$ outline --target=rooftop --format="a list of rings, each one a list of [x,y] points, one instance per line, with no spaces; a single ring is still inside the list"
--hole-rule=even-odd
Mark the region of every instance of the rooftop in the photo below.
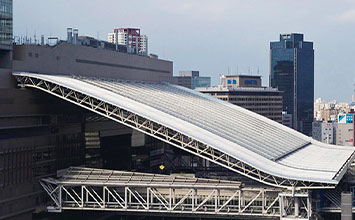
[[[227,86],[223,86],[219,85],[221,86],[206,87],[194,89],[197,91],[202,92],[280,92],[277,88],[267,87],[237,87]]]
[[[117,186],[148,186],[152,187],[167,186],[173,185],[175,187],[214,188],[235,188],[237,189],[241,187],[241,183],[235,181],[219,180],[199,178],[180,176],[176,176],[157,174],[142,173],[138,172],[118,171],[101,169],[78,167],[69,167],[63,175],[59,179],[48,178],[45,180],[54,184],[67,185],[71,185],[75,184],[82,185],[94,185]]]
[[[25,73],[14,73],[14,75],[23,86],[37,88],[95,112],[102,111],[102,115],[123,124],[131,117],[135,117],[134,124],[128,126],[156,137],[154,133],[145,132],[151,127],[142,128],[147,120],[161,127],[156,132],[166,128],[170,129],[163,138],[157,137],[177,147],[181,146],[170,140],[179,141],[189,140],[198,141],[196,147],[207,146],[214,150],[207,154],[213,156],[210,160],[217,163],[221,159],[226,160],[233,157],[232,167],[224,166],[231,169],[238,167],[240,163],[250,166],[255,170],[268,174],[265,178],[274,177],[286,179],[290,182],[299,181],[315,183],[337,184],[343,176],[348,166],[354,159],[354,148],[324,144],[283,125],[246,109],[198,92],[178,86],[165,83],[153,83],[91,78],[82,78],[66,76]],[[122,109],[128,112],[126,120],[117,120],[111,115],[117,115],[115,112],[110,113],[104,110],[110,106],[115,111]],[[207,158],[206,151],[202,152],[197,151],[197,155]],[[88,102],[87,107],[83,105],[88,98],[97,100],[93,102]],[[222,153],[217,159],[212,153],[217,151]],[[192,152],[193,148],[186,149],[184,144],[182,149]],[[87,97],[80,101],[78,95]],[[180,133],[182,139],[176,139]],[[256,179],[263,182],[265,179]],[[118,115],[117,117],[122,117],[126,115]],[[172,135],[169,140],[167,135]],[[143,123],[140,127],[137,123]]]
[[[261,78],[260,74],[259,76],[257,75],[251,75],[241,74],[237,74],[235,75],[223,75],[223,77],[228,78],[240,77],[255,78]]]

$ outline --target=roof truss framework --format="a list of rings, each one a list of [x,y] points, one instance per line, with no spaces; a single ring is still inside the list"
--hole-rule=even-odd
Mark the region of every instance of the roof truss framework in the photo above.
[[[308,188],[322,188],[329,187],[334,188],[333,184],[295,180],[280,177],[263,172],[257,169],[206,144],[192,138],[175,130],[160,124],[134,113],[127,110],[103,101],[88,95],[43,79],[24,75],[15,75],[19,82],[19,85],[23,87],[30,87],[39,89],[89,110],[103,116],[137,130],[179,148],[217,164],[255,180],[268,185],[277,187],[297,189]]]
[[[144,212],[168,214],[191,214],[209,216],[247,216],[280,217],[280,190],[260,188],[243,188],[239,182],[195,178],[130,172],[104,170],[87,168],[71,167],[68,170],[66,175],[59,179],[46,178],[41,180],[40,183],[45,190],[50,196],[54,202],[54,206],[47,209],[51,212],[60,212],[63,210],[83,210],[140,212]]]

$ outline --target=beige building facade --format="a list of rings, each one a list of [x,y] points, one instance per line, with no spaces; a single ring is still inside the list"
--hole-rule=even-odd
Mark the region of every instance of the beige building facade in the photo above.
[[[221,85],[224,86],[236,88],[239,87],[247,87],[260,88],[261,86],[261,78],[260,76],[246,75],[225,75],[221,76]]]
[[[244,88],[240,87],[238,88],[224,87],[220,86],[218,87],[202,88],[198,88],[197,91],[209,94],[217,98],[231,103],[247,109],[254,112],[264,116],[277,122],[282,123],[282,97],[277,89],[271,88]]]

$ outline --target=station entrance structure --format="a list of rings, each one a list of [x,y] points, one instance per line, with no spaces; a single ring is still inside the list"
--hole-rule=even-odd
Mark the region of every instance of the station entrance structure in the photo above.
[[[232,104],[225,102],[204,94],[178,86],[165,83],[136,82],[108,79],[88,78],[73,76],[36,74],[22,72],[13,74],[21,87],[38,89],[65,100],[93,112],[158,139],[207,160],[266,185],[291,192],[291,197],[295,198],[296,193],[313,189],[328,188],[334,188],[340,181],[355,157],[354,150],[347,147],[324,144],[267,118]],[[298,208],[300,199],[290,199],[285,207],[289,208],[293,202]],[[280,215],[287,215],[287,212],[280,211]]]

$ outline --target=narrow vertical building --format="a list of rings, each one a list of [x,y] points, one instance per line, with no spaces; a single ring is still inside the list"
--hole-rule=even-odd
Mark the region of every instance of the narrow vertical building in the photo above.
[[[293,34],[284,34],[280,35],[280,41],[270,43],[270,86],[278,89],[282,92],[283,100],[283,110],[289,114],[292,114],[293,128],[307,135],[311,135],[312,131],[314,91],[314,55],[313,42],[305,42],[302,34],[291,33]]]
[[[148,55],[148,39],[147,35],[141,35],[140,38],[140,44],[139,53],[143,55]]]

